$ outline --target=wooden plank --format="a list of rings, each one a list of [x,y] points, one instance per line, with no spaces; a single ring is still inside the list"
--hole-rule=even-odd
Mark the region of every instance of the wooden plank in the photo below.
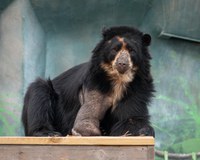
[[[154,160],[154,137],[74,137],[68,136],[70,137],[0,137],[0,160],[61,160],[120,160],[122,159],[125,160],[135,159],[140,160]]]
[[[131,146],[135,146],[140,145],[140,146],[145,145],[154,145],[154,138],[152,137],[74,137],[68,136],[70,137],[0,137],[0,145],[12,144],[16,145],[17,144],[21,145],[25,144],[36,145],[93,145],[112,146],[116,146],[114,145],[123,146],[127,146],[127,145]]]
[[[154,146],[147,146],[147,159],[150,160],[154,160],[155,156]]]
[[[0,160],[153,160],[154,154],[153,150],[148,150],[148,146],[69,146],[57,145],[49,146],[51,145],[46,146],[34,145],[35,146],[29,145],[0,145]]]

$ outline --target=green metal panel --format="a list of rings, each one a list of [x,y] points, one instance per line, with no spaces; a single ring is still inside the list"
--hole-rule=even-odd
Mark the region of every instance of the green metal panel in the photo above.
[[[189,0],[191,1],[185,0],[163,0],[162,6],[163,10],[163,14],[164,22],[162,28],[162,32],[165,33],[172,34],[168,36],[174,36],[180,38],[186,39],[187,40],[191,40],[195,41],[200,42],[200,16],[200,1],[198,0]]]

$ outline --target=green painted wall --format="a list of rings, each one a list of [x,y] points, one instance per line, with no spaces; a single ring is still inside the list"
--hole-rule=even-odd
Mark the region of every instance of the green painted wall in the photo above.
[[[199,21],[200,13],[200,1],[196,0],[127,0],[126,2],[119,0],[100,1],[94,0],[90,1],[80,0],[30,0],[15,0],[6,7],[0,10],[1,15],[0,24],[0,43],[0,129],[0,135],[22,135],[22,130],[20,123],[20,117],[23,92],[29,83],[38,76],[48,77],[52,78],[73,66],[88,60],[91,55],[91,51],[100,39],[100,32],[103,27],[115,25],[133,25],[152,35],[152,44],[150,48],[151,54],[153,58],[152,63],[152,72],[155,82],[157,93],[151,105],[150,109],[153,125],[156,131],[156,147],[160,149],[165,149],[172,152],[192,152],[200,150],[200,88],[199,84],[200,76],[200,45],[197,40],[200,40],[200,25]],[[171,38],[165,35],[171,35],[179,38]],[[6,0],[0,2],[6,6]],[[8,32],[6,25],[10,26]],[[14,17],[10,20],[6,17]],[[12,26],[9,25],[12,21]]]

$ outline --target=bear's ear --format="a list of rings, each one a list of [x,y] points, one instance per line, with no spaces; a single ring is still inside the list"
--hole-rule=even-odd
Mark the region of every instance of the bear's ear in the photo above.
[[[102,29],[102,34],[103,38],[106,38],[109,34],[111,31],[111,29],[107,27],[104,26]]]
[[[107,30],[107,29],[104,25],[102,28],[102,35],[104,35]]]
[[[145,46],[149,46],[151,43],[151,36],[148,34],[143,34],[142,38],[142,42]]]

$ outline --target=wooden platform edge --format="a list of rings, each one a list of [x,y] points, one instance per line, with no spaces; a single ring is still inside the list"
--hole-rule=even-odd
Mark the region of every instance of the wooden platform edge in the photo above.
[[[154,138],[152,137],[74,137],[68,136],[70,137],[0,137],[0,145],[80,145],[78,146],[91,145],[110,146],[116,146],[114,145],[123,146],[140,146],[144,145],[149,146],[154,146]]]

